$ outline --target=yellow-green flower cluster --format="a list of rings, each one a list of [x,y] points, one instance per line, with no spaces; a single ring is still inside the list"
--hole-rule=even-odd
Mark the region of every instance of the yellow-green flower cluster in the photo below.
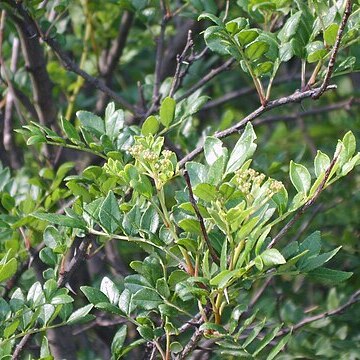
[[[252,201],[260,197],[269,199],[283,188],[283,184],[281,182],[271,178],[264,182],[266,178],[265,174],[256,171],[250,168],[245,170],[241,169],[235,172],[234,181],[235,183],[248,201]]]
[[[175,154],[171,151],[167,150],[163,150],[159,155],[155,152],[150,149],[146,148],[141,144],[135,144],[129,149],[129,153],[138,161],[139,165],[143,167],[148,175],[154,179],[156,184],[157,188],[161,188],[167,181],[173,178],[176,172],[176,159]]]

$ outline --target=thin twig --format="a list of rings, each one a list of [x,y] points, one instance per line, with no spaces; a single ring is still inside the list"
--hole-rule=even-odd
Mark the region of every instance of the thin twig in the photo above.
[[[311,98],[313,94],[317,92],[318,88],[314,89],[301,92],[297,91],[292,94],[288,96],[277,99],[269,102],[264,106],[262,105],[255,110],[240,121],[236,124],[229,128],[219,132],[216,132],[213,136],[220,139],[224,138],[236,133],[244,127],[248,122],[253,120],[257,118],[264,113],[272,109],[291,103],[300,102],[307,98]],[[199,154],[203,152],[205,146],[201,145],[180,160],[179,165],[180,168],[183,168],[187,162],[192,160]],[[336,85],[331,85],[327,87],[327,91],[328,90],[336,89]]]
[[[266,248],[271,248],[289,231],[294,224],[304,213],[309,207],[311,207],[320,195],[324,188],[330,176],[331,172],[335,165],[339,155],[339,153],[336,153],[329,166],[325,172],[324,178],[316,190],[313,196],[297,211],[295,215],[281,230],[272,240]]]
[[[161,74],[163,58],[165,35],[166,26],[169,19],[169,15],[167,11],[166,5],[164,0],[160,0],[160,3],[163,14],[160,29],[160,33],[157,39],[156,57],[155,62],[154,86],[153,91],[152,102],[157,103],[160,98],[160,92]]]
[[[257,119],[252,122],[253,126],[257,126],[266,124],[281,121],[291,121],[295,120],[300,117],[301,118],[307,117],[320,114],[325,114],[334,111],[342,109],[349,111],[352,106],[356,106],[360,105],[360,98],[350,98],[350,99],[324,106],[315,108],[301,112],[285,115],[278,115],[266,117],[261,119]]]
[[[360,301],[360,290],[358,290],[354,292],[344,304],[340,306],[335,309],[321,313],[320,314],[308,317],[305,318],[296,324],[288,328],[281,330],[278,334],[277,332],[276,338],[281,337],[292,331],[295,331],[301,328],[310,323],[329,317],[337,315],[341,313],[354,304]]]
[[[183,94],[176,99],[178,102],[186,98],[187,98],[197,90],[203,86],[211,80],[216,76],[224,71],[228,70],[231,66],[231,65],[235,63],[235,59],[231,58],[217,68],[213,69],[199,81],[195,84]]]
[[[204,220],[200,212],[195,199],[193,193],[191,182],[189,175],[187,171],[184,171],[184,177],[188,188],[189,194],[189,199],[195,212],[200,224],[201,229],[203,236],[212,258],[215,263],[219,264],[219,258],[212,246],[208,235],[206,229],[204,222]]]
[[[12,356],[12,360],[18,360],[20,357],[20,355],[27,343],[30,339],[30,337],[34,334],[26,334],[21,340],[16,347],[14,352]]]
[[[347,0],[346,2],[345,9],[339,29],[337,35],[333,50],[330,57],[329,62],[324,79],[322,83],[317,92],[312,95],[313,99],[318,99],[326,90],[329,84],[334,68],[338,51],[340,46],[341,40],[343,36],[344,30],[351,13],[352,7],[352,0]]]
[[[192,32],[190,29],[188,32],[187,41],[183,50],[181,54],[177,56],[176,61],[177,59],[177,64],[174,76],[172,82],[171,87],[169,92],[169,96],[172,97],[177,89],[182,77],[185,75],[185,72],[181,72],[181,67],[186,57],[188,50],[193,47]]]

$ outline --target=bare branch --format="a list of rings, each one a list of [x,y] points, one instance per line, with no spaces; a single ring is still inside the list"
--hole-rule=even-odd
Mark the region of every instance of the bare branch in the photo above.
[[[164,0],[160,0],[161,9],[163,13],[160,29],[160,33],[156,41],[157,43],[156,54],[155,65],[154,84],[152,100],[153,103],[157,103],[160,98],[160,92],[159,94],[161,79],[160,77],[161,75],[164,48],[165,34],[166,26],[170,16]]]
[[[186,57],[188,50],[192,48],[193,44],[192,35],[192,31],[190,30],[189,29],[188,34],[187,41],[185,45],[184,49],[180,55],[177,55],[177,64],[174,76],[172,82],[171,87],[169,92],[169,96],[172,97],[174,94],[180,83],[182,78],[186,73],[187,72],[181,72],[181,68],[184,61]],[[186,65],[189,66],[190,64]]]
[[[343,36],[344,30],[352,10],[352,0],[346,0],[345,10],[342,19],[337,35],[336,39],[330,58],[329,62],[323,82],[317,91],[317,92],[312,95],[313,99],[318,99],[326,90],[329,84],[334,68],[338,51],[340,46],[341,40]]]
[[[87,251],[92,239],[91,240],[91,235],[87,235],[83,240],[76,251],[69,264],[67,268],[64,272],[60,273],[57,283],[58,287],[62,287],[67,284],[71,276],[77,268],[79,266],[80,262],[86,259]]]
[[[235,63],[235,59],[231,58],[217,68],[213,69],[199,81],[195,84],[188,90],[178,98],[176,99],[178,102],[188,97],[215,77],[224,71],[228,70],[231,66],[231,65]]]
[[[134,16],[133,12],[125,11],[122,16],[119,27],[118,32],[118,36],[113,42],[109,50],[102,53],[99,64],[100,72],[101,76],[104,80],[106,86],[110,86],[112,81],[114,71],[118,65],[126,44],[130,30],[133,23]],[[97,102],[96,107],[96,112],[101,112],[105,106],[108,96],[105,92],[102,92]]]
[[[195,212],[200,224],[201,230],[206,244],[209,250],[210,254],[212,258],[215,263],[219,264],[219,258],[212,246],[208,235],[206,229],[203,218],[200,212],[194,197],[190,179],[189,175],[187,171],[184,171],[184,177],[188,188],[189,194],[189,199]]]
[[[178,360],[182,360],[186,358],[195,348],[203,336],[203,331],[196,329],[192,336],[190,340],[186,345],[182,351],[175,359]]]
[[[330,112],[339,110],[343,109],[347,111],[353,106],[357,106],[360,105],[360,98],[350,98],[350,99],[324,106],[316,108],[311,109],[306,111],[295,113],[287,115],[279,115],[271,116],[260,119],[254,120],[252,125],[257,126],[266,124],[281,121],[291,121],[295,120],[300,117],[300,118],[309,117],[314,115],[325,114]]]
[[[64,68],[84,78],[88,83],[106,94],[116,102],[133,113],[137,113],[135,107],[122,97],[112,90],[101,80],[92,76],[83,70],[63,51],[58,43],[53,39],[49,37],[45,37],[38,25],[25,9],[22,3],[11,0],[3,0],[6,2],[13,8],[16,13],[20,14],[22,22],[24,25],[24,32],[28,38],[33,39],[39,37],[52,49],[59,59]],[[13,16],[14,18],[19,20],[20,18]]]
[[[306,325],[319,320],[329,317],[341,314],[343,312],[348,308],[360,301],[360,290],[358,290],[354,292],[344,304],[332,310],[321,313],[320,314],[308,317],[305,318],[293,326],[282,330],[276,335],[276,338],[281,337],[292,331],[295,331],[305,326]]]
[[[274,100],[269,102],[264,106],[262,105],[240,121],[236,124],[229,128],[219,132],[215,133],[213,136],[220,139],[227,137],[237,132],[243,128],[250,121],[252,121],[257,118],[264,113],[272,109],[291,103],[300,102],[307,98],[311,98],[316,91],[318,91],[318,88],[309,90],[303,92],[297,91],[291,95]],[[179,165],[180,168],[183,168],[187,162],[193,159],[199,154],[203,152],[203,145],[201,145],[180,160]],[[330,85],[326,90],[331,90],[337,87],[334,85]]]
[[[16,347],[14,352],[12,356],[12,360],[18,360],[20,357],[21,353],[26,345],[27,343],[30,339],[32,335],[33,334],[26,334],[21,340],[17,346]]]

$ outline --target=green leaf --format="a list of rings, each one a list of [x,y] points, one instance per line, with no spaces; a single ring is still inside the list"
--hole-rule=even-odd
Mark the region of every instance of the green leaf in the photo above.
[[[134,206],[128,213],[126,213],[123,219],[122,225],[124,230],[126,234],[130,235],[134,235],[138,233],[140,227],[141,215],[140,211],[138,206]]]
[[[332,46],[335,44],[339,27],[339,25],[335,23],[332,24],[326,28],[323,34],[324,40],[327,45]]]
[[[144,122],[141,129],[141,133],[146,136],[147,135],[151,134],[153,135],[157,133],[159,129],[159,122],[157,118],[153,115],[152,115],[148,117]]]
[[[223,156],[227,157],[227,153],[228,153],[227,149],[222,146],[223,145],[222,141],[214,137],[208,137],[205,139],[204,148],[204,152],[206,161],[208,165],[212,165],[222,156]]]
[[[321,266],[335,256],[337,252],[341,249],[341,245],[335,249],[331,251],[314,257],[310,257],[305,260],[304,261],[298,269],[302,272],[308,272],[313,270]]]
[[[227,46],[224,42],[223,38],[225,34],[222,34],[223,30],[224,29],[220,26],[210,26],[205,30],[204,35],[204,39],[206,44],[209,48],[212,51],[217,53],[221,55],[225,55],[228,54]]]
[[[321,247],[321,235],[319,231],[315,231],[310,235],[301,243],[299,247],[299,251],[300,253],[306,250],[308,250],[308,256],[306,257],[312,256],[316,256],[320,253]]]
[[[81,141],[80,137],[76,129],[71,123],[71,122],[62,117],[61,116],[60,125],[64,132],[70,140],[73,139],[78,140],[76,141]]]
[[[124,313],[130,316],[131,308],[132,295],[128,289],[124,289],[119,298],[118,308]]]
[[[216,286],[219,288],[225,288],[228,283],[238,272],[238,270],[224,270],[210,280],[210,285],[212,286]]]
[[[291,337],[291,332],[289,332],[286,336],[281,339],[278,343],[271,351],[266,359],[267,360],[274,360],[277,355],[284,347],[290,339]]]
[[[46,139],[44,135],[33,135],[28,139],[26,143],[28,146],[46,142]]]
[[[194,219],[183,219],[179,221],[178,225],[186,232],[192,233],[194,234],[201,235],[202,233],[200,226],[199,221]]]
[[[259,30],[257,29],[244,29],[237,34],[237,38],[241,46],[245,47],[245,46],[249,44],[256,39],[259,35]]]
[[[225,25],[226,30],[233,35],[245,28],[248,24],[249,22],[246,18],[242,17],[238,17],[238,18],[228,21]],[[221,25],[221,23],[216,23],[217,25]]]
[[[176,103],[174,99],[170,97],[166,97],[163,101],[160,107],[160,122],[165,126],[163,127],[168,128],[173,121],[174,120]]]
[[[307,195],[311,185],[311,176],[309,172],[306,167],[300,164],[294,163],[296,162],[291,161],[290,164],[290,178],[292,183],[298,192]]]
[[[185,166],[190,178],[193,189],[197,185],[201,183],[206,183],[207,175],[207,169],[205,165],[199,163],[193,162],[187,162]]]
[[[111,233],[115,233],[121,224],[121,215],[118,203],[113,191],[109,191],[108,195],[103,202],[100,208],[99,215],[100,224],[107,232]]]
[[[308,273],[308,276],[317,281],[322,282],[328,285],[335,285],[346,280],[350,278],[353,274],[352,272],[348,272],[336,270],[334,270],[327,268],[322,267],[314,270]]]
[[[1,205],[9,212],[14,208],[15,204],[15,200],[9,193],[5,192],[4,192],[1,197]]]
[[[302,13],[302,11],[299,11],[294,14],[287,20],[285,24],[279,32],[278,35],[279,40],[283,43],[285,43],[289,41],[296,33],[301,19]]]
[[[194,195],[205,201],[210,202],[216,199],[217,197],[217,190],[215,186],[213,185],[208,184],[204,183],[205,184],[198,184],[193,190]]]
[[[344,147],[339,156],[339,161],[341,165],[341,166],[348,161],[349,161],[354,154],[356,150],[356,139],[354,135],[351,131],[348,131],[344,136],[342,140],[342,143]]]
[[[330,165],[330,158],[325,154],[318,150],[317,153],[317,154],[314,160],[315,175],[318,177],[326,171]]]
[[[282,326],[281,324],[273,329],[266,335],[265,336],[256,346],[256,351],[251,355],[254,357],[255,357],[272,341],[280,330]]]
[[[127,334],[127,325],[122,325],[119,329],[115,334],[111,344],[111,350],[112,356],[116,359],[120,358],[122,354],[122,351]]]
[[[35,218],[49,222],[53,224],[64,226],[72,228],[77,228],[81,229],[86,230],[86,222],[79,219],[76,219],[65,215],[48,213],[37,212],[32,214],[31,215]]]
[[[77,111],[76,115],[80,121],[83,127],[98,138],[100,139],[101,136],[105,134],[105,125],[103,120],[98,116],[90,112],[80,110],[82,111]]]
[[[253,155],[255,151],[257,146],[254,141],[257,137],[250,122],[248,122],[240,138],[234,147],[229,159],[225,173],[228,174],[234,172],[238,169],[243,165],[245,161]]]
[[[277,249],[267,249],[260,255],[263,262],[265,266],[269,266],[285,264],[286,262],[285,258],[282,255]]]
[[[52,226],[48,226],[45,230],[43,236],[44,241],[45,245],[51,249],[55,249],[57,247],[62,245],[63,244],[63,240],[62,237],[59,232],[56,228]]]
[[[327,51],[322,41],[315,41],[310,43],[306,46],[307,57],[307,61],[310,63],[316,62],[322,59],[327,53]]]
[[[137,306],[146,310],[150,310],[155,309],[162,303],[162,301],[160,297],[155,290],[154,290],[150,288],[143,288],[134,294],[132,301],[135,307],[136,306]]]
[[[0,282],[2,282],[10,278],[16,273],[17,269],[17,260],[14,258],[13,258],[4,264],[0,264]]]
[[[54,296],[51,300],[51,304],[54,305],[56,305],[72,303],[74,300],[70,295],[64,294]]]
[[[156,280],[156,289],[159,294],[163,297],[165,298],[169,298],[170,296],[170,290],[166,280],[164,277],[163,277]]]
[[[257,60],[266,53],[269,49],[269,45],[267,42],[263,41],[259,41],[255,40],[255,41],[248,45],[245,49],[245,54],[251,61],[255,61]]]
[[[199,329],[201,331],[206,331],[208,330],[215,331],[221,334],[226,334],[227,332],[222,326],[214,323],[207,322],[203,324],[202,324]]]
[[[112,140],[116,139],[120,133],[121,130],[124,126],[125,117],[124,115],[124,111],[121,109],[111,112],[109,108],[109,111],[106,111],[105,120],[105,132],[108,137]],[[111,106],[111,110],[113,110],[115,106]],[[110,105],[109,103],[108,108]]]
[[[176,354],[180,353],[183,349],[183,347],[181,343],[175,341],[170,344],[170,348],[171,352],[172,352]]]
[[[102,280],[101,282],[100,289],[101,292],[106,295],[111,304],[118,305],[119,297],[119,291],[117,287],[112,280],[105,276]]]
[[[20,320],[13,320],[12,323],[3,330],[3,335],[5,339],[9,338],[10,336],[14,334],[18,327],[20,323]]]
[[[255,75],[259,77],[263,76],[267,74],[271,74],[273,68],[273,64],[271,61],[268,61],[261,63],[255,67],[254,71]]]
[[[198,21],[203,20],[209,20],[216,24],[217,25],[221,26],[222,25],[222,21],[217,17],[214,15],[210,13],[203,13],[199,15],[198,20]]]
[[[245,348],[251,344],[259,334],[262,329],[264,328],[266,320],[266,318],[264,318],[259,324],[255,326],[246,339],[242,345],[243,348]]]
[[[70,325],[88,320],[87,314],[92,310],[93,306],[92,304],[89,304],[77,310],[71,314],[67,321],[67,324]]]
[[[160,220],[158,213],[155,208],[155,207],[150,204],[146,210],[143,214],[141,218],[140,224],[140,228],[149,232],[155,234],[159,226]]]
[[[291,41],[280,45],[279,48],[279,58],[281,62],[286,62],[290,60],[294,55],[294,53],[293,42]]]
[[[88,301],[94,305],[95,305],[101,302],[108,302],[109,300],[107,296],[101,291],[100,290],[93,287],[87,286],[81,286],[80,289],[84,294],[88,300]]]

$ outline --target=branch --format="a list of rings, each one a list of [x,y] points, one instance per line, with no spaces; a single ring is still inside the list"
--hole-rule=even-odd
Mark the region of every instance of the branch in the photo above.
[[[16,2],[13,0],[3,0],[11,6],[14,10],[17,13],[21,16],[24,24],[27,36],[33,39],[39,37],[52,49],[59,59],[64,68],[84,78],[88,83],[106,94],[116,102],[133,113],[137,112],[136,111],[135,107],[122,97],[112,90],[101,80],[92,76],[83,70],[63,51],[58,43],[53,39],[44,35],[36,22],[24,8],[21,2]]]
[[[47,61],[43,49],[41,46],[38,38],[30,35],[29,30],[28,17],[24,17],[20,12],[21,18],[16,15],[16,10],[23,5],[10,1],[10,2],[15,10],[14,14],[11,15],[20,38],[21,46],[24,57],[26,69],[29,74],[32,84],[34,104],[40,123],[50,127],[56,124],[57,110],[52,94],[53,84],[46,69]]]
[[[345,9],[340,26],[338,30],[337,36],[329,62],[323,82],[319,89],[313,94],[312,98],[317,99],[325,92],[329,84],[334,68],[338,51],[340,46],[341,40],[343,36],[344,30],[352,10],[352,0],[347,0],[346,2]]]
[[[160,32],[159,36],[156,41],[157,43],[156,54],[155,65],[154,84],[152,100],[153,104],[158,102],[160,98],[160,94],[159,92],[160,88],[161,78],[160,79],[161,74],[163,58],[164,45],[166,25],[171,16],[168,12],[166,5],[164,0],[160,0],[160,4],[163,14],[160,28]]]
[[[348,111],[352,106],[356,106],[360,105],[360,98],[350,98],[350,99],[329,105],[312,109],[305,111],[291,114],[287,115],[279,115],[271,116],[253,121],[253,125],[256,126],[281,121],[290,121],[295,120],[299,118],[307,117],[315,115],[327,113],[338,110],[343,109]]]
[[[82,261],[87,258],[86,257],[88,248],[91,242],[91,236],[88,235],[87,237],[83,239],[83,240],[76,251],[70,262],[66,271],[61,272],[58,279],[57,284],[59,288],[62,287],[67,284],[70,278],[79,265],[81,261]]]
[[[181,80],[186,73],[187,72],[181,72],[181,67],[186,58],[187,53],[189,49],[192,49],[193,45],[192,35],[192,31],[190,29],[188,32],[187,41],[183,50],[181,54],[178,54],[176,58],[177,64],[175,72],[170,89],[169,94],[170,97],[174,97],[173,96],[181,81]],[[190,65],[188,63],[187,67]]]
[[[262,105],[240,121],[236,124],[229,128],[219,132],[216,132],[213,136],[220,139],[227,137],[237,132],[243,128],[248,122],[253,120],[257,118],[264,113],[272,109],[291,103],[301,102],[303,99],[310,98],[318,91],[319,87],[315,89],[309,90],[301,92],[297,91],[287,97],[283,97],[269,102],[264,106]],[[195,149],[179,161],[179,167],[183,168],[187,162],[192,160],[199,154],[203,152],[204,147],[205,146],[201,145]],[[331,90],[337,87],[334,85],[329,85],[326,90]]]
[[[99,63],[99,67],[101,76],[104,80],[106,86],[110,86],[113,78],[113,74],[116,68],[123,53],[127,40],[131,27],[133,23],[134,16],[132,12],[125,11],[121,19],[118,31],[118,36],[113,42],[109,50],[103,52]],[[96,110],[98,113],[102,112],[108,97],[106,93],[102,92],[97,102],[96,106]]]
[[[193,350],[197,345],[201,339],[203,335],[203,331],[196,329],[191,338],[182,351],[175,359],[178,360],[182,360],[186,358]]]
[[[337,315],[341,313],[348,308],[354,304],[360,301],[360,290],[358,290],[352,294],[349,298],[347,302],[335,309],[321,313],[320,314],[305,318],[298,323],[291,327],[284,329],[278,333],[277,332],[276,338],[285,335],[291,331],[295,331],[301,328],[310,323],[329,317]]]
[[[176,99],[178,103],[179,102],[184,99],[188,97],[211,80],[216,76],[224,71],[228,70],[235,61],[235,59],[231,58],[217,68],[213,69],[199,81],[183,94]]]
[[[329,179],[331,172],[335,165],[338,159],[339,153],[335,154],[335,155],[326,171],[324,178],[316,190],[313,196],[299,209],[295,215],[281,230],[272,240],[266,248],[272,248],[290,229],[294,224],[303,214],[309,207],[311,207],[320,195],[324,188],[328,179]]]
[[[215,263],[219,264],[219,258],[212,246],[208,235],[206,229],[203,218],[196,203],[193,193],[193,192],[189,175],[187,171],[184,171],[184,176],[189,192],[189,198],[193,208],[199,221],[201,229],[203,236],[212,258]]]
[[[30,339],[33,334],[26,334],[17,345],[11,359],[14,360],[18,360],[20,357],[20,355],[27,343]]]

